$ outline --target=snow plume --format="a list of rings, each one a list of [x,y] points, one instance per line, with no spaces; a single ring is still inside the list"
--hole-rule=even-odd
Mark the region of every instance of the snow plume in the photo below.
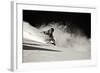
[[[69,29],[69,27],[65,25],[62,25],[62,24],[58,22],[59,23],[51,22],[53,23],[49,23],[49,24],[45,26],[44,24],[38,29],[42,31],[43,30],[47,30],[52,27],[53,29],[54,27],[54,33],[53,34],[56,44],[56,46],[66,48],[68,48],[66,49],[70,48],[76,51],[78,51],[87,52],[85,51],[89,52],[91,48],[91,39],[86,37],[82,31],[78,29],[75,29],[75,31],[71,33],[71,31],[67,29]]]

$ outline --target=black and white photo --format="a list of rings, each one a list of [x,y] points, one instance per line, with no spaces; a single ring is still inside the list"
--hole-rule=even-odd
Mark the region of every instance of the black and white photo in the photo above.
[[[91,57],[91,13],[87,13],[73,12],[67,12],[51,11],[27,10],[23,10],[23,44],[23,62],[30,62],[51,61],[55,61],[72,60],[81,60],[90,59]]]

